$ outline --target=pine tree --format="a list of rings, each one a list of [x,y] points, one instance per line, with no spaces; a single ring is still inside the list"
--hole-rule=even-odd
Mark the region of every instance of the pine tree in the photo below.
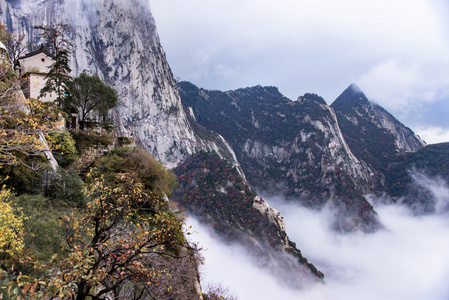
[[[40,97],[44,96],[49,93],[55,92],[57,96],[56,101],[61,105],[64,100],[65,95],[68,93],[68,87],[70,80],[70,75],[71,69],[69,65],[70,60],[69,59],[73,46],[68,37],[70,33],[71,27],[66,24],[59,24],[54,27],[49,27],[37,26],[33,28],[42,30],[41,36],[48,51],[54,55],[54,62],[51,66],[49,71],[45,78],[46,82],[40,93]]]

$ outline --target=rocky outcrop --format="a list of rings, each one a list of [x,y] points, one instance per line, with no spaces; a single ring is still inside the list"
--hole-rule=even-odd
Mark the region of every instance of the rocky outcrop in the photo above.
[[[265,200],[258,196],[256,196],[253,200],[253,202],[252,207],[259,211],[260,214],[265,215],[268,221],[269,222],[275,225],[280,231],[284,233],[285,234],[280,235],[283,244],[286,246],[288,245],[288,239],[286,233],[286,229],[283,218],[279,211],[269,206],[269,205]]]

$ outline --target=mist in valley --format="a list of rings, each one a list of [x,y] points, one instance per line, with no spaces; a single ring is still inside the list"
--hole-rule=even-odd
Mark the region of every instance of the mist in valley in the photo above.
[[[446,280],[449,275],[449,214],[439,211],[435,215],[416,216],[405,206],[381,204],[389,201],[372,196],[368,196],[369,201],[374,205],[385,228],[373,234],[364,234],[359,232],[339,234],[331,230],[333,214],[327,209],[318,212],[287,202],[281,197],[264,198],[283,215],[289,237],[295,242],[306,258],[325,274],[325,283],[314,283],[304,290],[292,290],[273,275],[271,271],[258,267],[255,259],[246,255],[247,251],[240,246],[223,244],[209,228],[200,224],[192,217],[187,220],[196,232],[192,236],[204,249],[205,262],[201,269],[203,284],[221,284],[229,289],[239,299],[362,299],[367,300],[381,299],[388,300],[449,299],[449,287]],[[428,188],[435,189],[434,195],[439,197],[437,207],[447,207],[449,191],[445,183],[417,176]]]

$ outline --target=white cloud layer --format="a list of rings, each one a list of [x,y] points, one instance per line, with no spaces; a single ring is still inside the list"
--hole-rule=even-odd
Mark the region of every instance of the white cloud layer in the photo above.
[[[151,5],[162,43],[175,76],[190,81],[204,88],[225,90],[261,84],[278,86],[283,94],[292,99],[307,92],[318,93],[330,103],[350,84],[355,82],[371,97],[412,128],[427,125],[449,128],[449,124],[445,119],[432,117],[425,107],[431,103],[441,105],[449,100],[449,3],[444,0],[399,0],[395,1],[309,0],[302,1],[284,0],[150,0]],[[449,113],[447,105],[443,107]]]
[[[245,250],[236,246],[226,246],[218,239],[207,233],[208,229],[199,225],[194,219],[189,219],[199,233],[193,237],[208,250],[204,251],[205,261],[202,278],[203,282],[218,282],[230,288],[240,299],[331,300],[347,299],[382,300],[419,300],[423,299],[444,300],[449,299],[449,287],[446,280],[449,275],[449,222],[447,215],[418,217],[413,217],[404,207],[376,205],[376,209],[386,229],[373,234],[354,233],[340,236],[329,230],[329,216],[327,212],[318,213],[304,208],[287,204],[279,199],[271,199],[270,203],[282,212],[290,238],[297,243],[303,254],[325,274],[325,284],[316,284],[303,291],[291,290],[284,286],[267,272],[256,267],[245,254]]]

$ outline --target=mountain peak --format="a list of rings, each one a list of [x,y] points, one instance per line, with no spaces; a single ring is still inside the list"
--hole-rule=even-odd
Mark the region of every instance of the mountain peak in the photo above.
[[[367,99],[364,93],[360,87],[354,83],[352,83],[340,96],[340,97],[344,95],[358,96],[358,98],[363,98],[367,100]]]
[[[350,89],[353,93],[358,94],[363,94],[363,91],[354,83],[353,83],[347,88]]]
[[[415,136],[412,130],[405,126],[387,111],[379,105],[371,103],[357,85],[351,84],[331,105],[337,116],[340,128],[352,151],[359,159],[368,163],[372,169],[382,173],[387,171],[390,164],[394,162],[397,158],[398,153],[413,152],[422,148],[424,144],[419,138]]]
[[[356,84],[352,83],[332,104],[331,106],[335,109],[341,109],[345,107],[347,108],[359,106],[368,104],[370,103],[366,96],[363,92]]]

